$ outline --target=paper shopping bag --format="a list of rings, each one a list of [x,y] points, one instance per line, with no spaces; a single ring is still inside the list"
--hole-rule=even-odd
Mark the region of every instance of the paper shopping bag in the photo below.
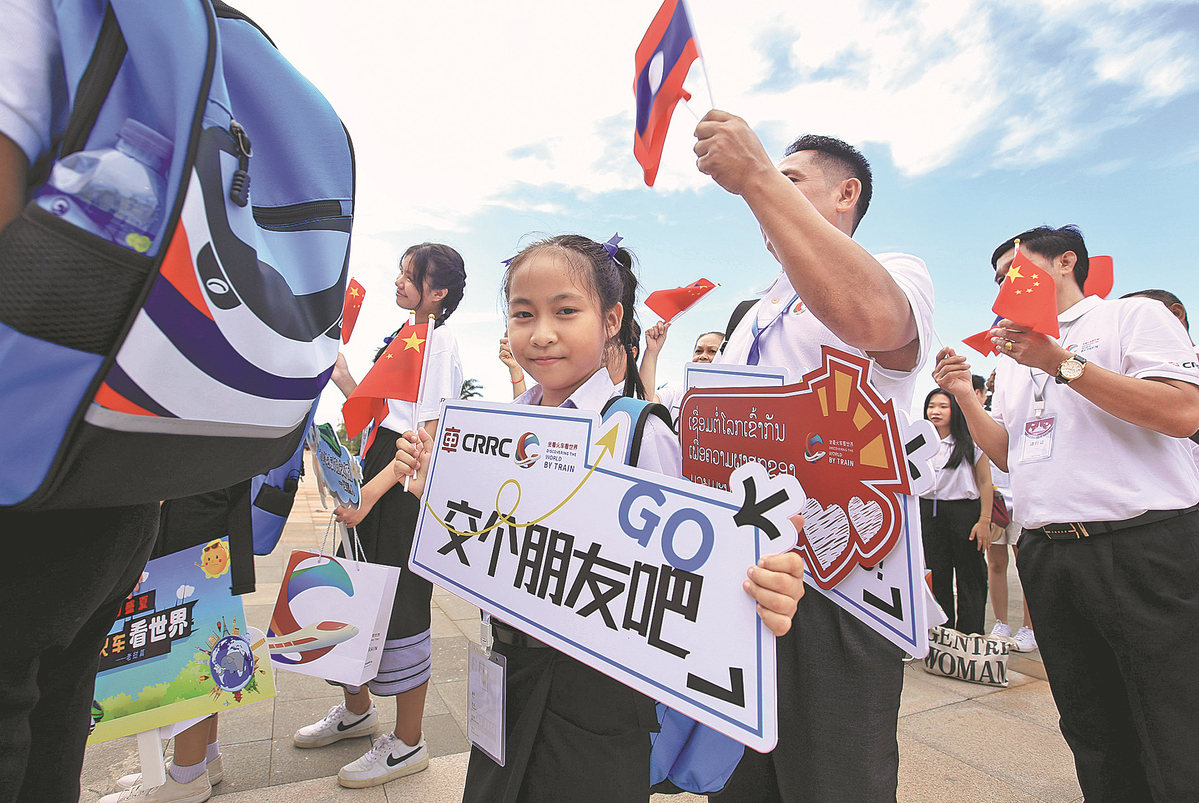
[[[291,553],[272,615],[268,639],[272,663],[279,668],[352,685],[360,685],[377,674],[400,572],[399,568],[356,561],[315,552],[298,550]]]

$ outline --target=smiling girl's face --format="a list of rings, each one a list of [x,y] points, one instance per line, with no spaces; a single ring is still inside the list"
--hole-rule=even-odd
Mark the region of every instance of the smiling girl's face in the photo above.
[[[399,308],[416,311],[418,324],[425,322],[430,315],[436,315],[440,310],[440,304],[446,293],[445,289],[435,290],[426,278],[422,292],[414,278],[412,260],[412,256],[405,256],[401,262],[401,268],[396,280],[396,302]]]
[[[606,343],[617,331],[620,325],[622,309],[620,304],[605,312],[599,308],[598,300],[560,250],[546,248],[529,255],[511,274],[508,287],[509,316],[508,320],[509,344],[516,360],[543,388],[542,406],[558,406],[602,367]]]

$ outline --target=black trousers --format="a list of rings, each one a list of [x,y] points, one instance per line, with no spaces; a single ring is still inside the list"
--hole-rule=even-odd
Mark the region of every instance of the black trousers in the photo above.
[[[946,625],[967,634],[983,633],[988,585],[988,571],[984,556],[969,534],[981,515],[980,500],[936,500],[920,499],[923,545],[926,567],[932,572],[932,587],[935,598],[948,617]],[[954,593],[955,574],[957,588],[956,607]]]
[[[119,508],[23,513],[0,509],[0,531],[5,535],[6,571],[0,586],[0,694],[0,798],[1,802],[76,803],[80,792],[80,778],[100,650],[123,600],[132,590],[143,569],[154,541],[159,517],[157,503]]]
[[[714,803],[895,803],[898,772],[897,722],[903,679],[903,651],[810,587],[799,605],[789,633],[777,640],[779,742],[773,751],[764,755],[748,748],[724,790],[708,798]]]
[[[1051,540],[1038,533],[1025,531],[1020,540],[1017,564],[1054,698],[1061,717],[1060,728],[1074,755],[1079,782],[1088,803],[1176,803],[1199,800],[1199,683],[1195,675],[1199,662],[1199,512],[1155,523],[1076,540]]]

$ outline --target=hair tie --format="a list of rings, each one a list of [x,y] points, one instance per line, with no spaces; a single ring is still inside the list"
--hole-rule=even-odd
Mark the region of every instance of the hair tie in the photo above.
[[[616,233],[606,242],[601,244],[603,249],[608,253],[610,259],[615,262],[617,253],[619,249],[619,243],[623,240],[618,233]]]

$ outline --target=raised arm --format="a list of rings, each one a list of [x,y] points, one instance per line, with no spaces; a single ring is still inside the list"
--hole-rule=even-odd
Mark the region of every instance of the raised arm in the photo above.
[[[1173,437],[1186,438],[1199,430],[1199,387],[1180,380],[1154,377],[1140,378],[1125,375],[1088,362],[1081,376],[1069,383],[1069,388],[1108,413],[1129,423]],[[1001,320],[992,331],[993,340],[1020,364],[1039,369],[1056,377],[1060,364],[1073,355],[1055,341],[1009,320]],[[1011,342],[1011,347],[1007,348],[1004,341]]]
[[[862,187],[857,179],[848,179],[827,192],[822,172],[790,157],[777,169],[746,121],[722,111],[712,110],[696,127],[698,166],[726,190],[743,197],[757,219],[772,251],[808,309],[840,339],[871,354],[882,366],[898,370],[914,369],[919,350],[917,327],[908,299],[884,267],[849,236],[848,216],[852,216]],[[809,199],[816,196],[820,209]]]
[[[645,332],[645,350],[639,369],[639,374],[647,395],[647,400],[653,402],[661,402],[656,391],[657,384],[656,377],[657,361],[666,339],[670,322],[660,321]]]
[[[990,416],[973,391],[971,369],[965,358],[956,354],[952,349],[945,347],[938,353],[936,367],[933,372],[933,377],[941,388],[953,395],[962,410],[974,441],[1000,470],[1007,471],[1007,456],[1009,440],[1007,430]]]

